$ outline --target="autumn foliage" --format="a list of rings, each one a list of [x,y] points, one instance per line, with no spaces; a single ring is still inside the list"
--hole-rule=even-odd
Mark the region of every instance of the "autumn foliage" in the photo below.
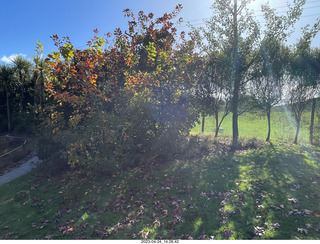
[[[51,99],[51,106],[47,107],[48,116],[45,122],[53,141],[58,141],[64,147],[59,152],[71,166],[88,168],[103,172],[107,172],[139,163],[146,163],[155,160],[162,160],[175,154],[179,147],[179,138],[191,129],[197,117],[195,112],[187,97],[187,89],[196,73],[197,68],[201,68],[201,63],[194,51],[194,35],[187,41],[184,33],[178,35],[173,22],[182,8],[179,4],[174,11],[159,18],[155,18],[151,12],[147,15],[140,11],[137,17],[128,9],[124,10],[125,16],[129,18],[127,30],[116,29],[113,34],[109,33],[101,37],[97,29],[93,31],[95,35],[87,44],[87,48],[83,50],[75,49],[67,36],[61,39],[55,34],[52,38],[58,50],[48,55],[46,62],[49,68],[49,82],[45,85]]]

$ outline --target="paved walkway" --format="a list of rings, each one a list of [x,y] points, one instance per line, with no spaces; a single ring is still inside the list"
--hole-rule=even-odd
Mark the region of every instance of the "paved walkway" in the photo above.
[[[34,168],[37,167],[38,164],[42,162],[43,161],[39,159],[38,156],[32,156],[31,158],[27,160],[27,161],[16,168],[11,169],[9,172],[1,176],[0,177],[0,185],[7,183],[29,172]]]

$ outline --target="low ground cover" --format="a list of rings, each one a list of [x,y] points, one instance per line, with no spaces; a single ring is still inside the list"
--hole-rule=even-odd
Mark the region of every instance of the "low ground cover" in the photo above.
[[[217,146],[217,142],[203,138],[198,141],[198,150],[191,154],[172,163],[143,165],[124,172],[118,172],[110,178],[100,177],[91,180],[68,174],[48,178],[39,172],[34,172],[0,187],[0,239],[172,239],[320,239],[320,226],[319,222],[320,212],[319,196],[320,188],[320,152],[318,148],[287,144],[267,145],[261,149],[237,152],[231,155],[227,153],[226,145]],[[218,156],[213,154],[217,151],[222,151]]]

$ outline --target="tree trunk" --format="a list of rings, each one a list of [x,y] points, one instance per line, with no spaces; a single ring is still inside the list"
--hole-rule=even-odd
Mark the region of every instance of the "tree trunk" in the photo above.
[[[300,127],[300,119],[298,119],[297,124],[296,133],[294,141],[294,144],[297,144],[298,138]]]
[[[268,132],[266,140],[268,142],[270,140],[271,128],[271,109],[269,108],[268,107],[267,112],[268,127]]]
[[[204,133],[205,123],[205,117],[206,116],[202,115],[202,133]]]
[[[23,76],[20,70],[19,74],[19,78],[21,83],[20,86],[20,94],[21,92],[20,97],[20,114],[22,113],[23,109],[24,93],[24,85]]]
[[[218,137],[219,129],[220,125],[219,127],[219,113],[217,110],[215,113],[216,126],[215,137]]]
[[[9,132],[11,131],[11,127],[10,114],[9,98],[9,92],[7,86],[5,86],[6,98],[7,115],[7,119],[8,123],[7,122],[8,126],[8,130]]]
[[[315,111],[316,105],[316,98],[313,98],[312,101],[311,119],[310,126],[310,131],[309,138],[310,144],[313,144],[313,138],[314,122]]]
[[[233,148],[237,148],[238,144],[238,138],[239,134],[238,129],[238,102],[239,96],[240,80],[238,68],[238,41],[239,43],[238,36],[238,13],[237,0],[234,0],[234,4],[233,23],[234,41],[233,48],[234,46],[233,61],[234,83],[232,111],[233,115],[232,120],[233,138],[232,145]]]

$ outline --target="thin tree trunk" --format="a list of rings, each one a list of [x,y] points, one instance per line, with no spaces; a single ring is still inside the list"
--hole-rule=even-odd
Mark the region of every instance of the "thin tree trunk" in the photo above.
[[[202,115],[202,133],[204,133],[205,123],[205,117],[206,116]]]
[[[313,98],[312,101],[311,119],[310,126],[310,131],[309,138],[310,144],[313,144],[313,138],[314,122],[315,113],[316,103],[316,98]]]
[[[234,5],[233,22],[234,42],[233,46],[234,50],[233,56],[234,80],[233,101],[232,107],[232,111],[233,115],[232,120],[233,138],[232,145],[233,149],[238,147],[238,138],[239,134],[238,129],[238,100],[239,96],[240,80],[238,68],[238,18],[237,20],[238,14],[237,0],[234,0]]]
[[[22,113],[23,109],[24,93],[24,83],[23,78],[21,72],[19,72],[19,76],[21,84],[20,85],[20,94],[21,92],[20,97],[20,114]]]
[[[9,133],[11,131],[11,127],[10,114],[9,98],[9,92],[7,86],[5,86],[6,98],[7,114],[8,129]]]
[[[215,137],[218,137],[219,129],[219,113],[217,110],[215,113],[216,126]]]
[[[238,127],[238,106],[239,88],[240,83],[239,85],[238,79],[236,79],[234,87],[233,99],[232,110],[232,120],[233,138],[232,145],[235,149],[238,145],[238,138],[239,134]]]
[[[296,133],[294,141],[294,144],[297,144],[298,141],[298,137],[300,128],[300,119],[298,119],[297,124]]]
[[[268,127],[268,132],[267,136],[266,141],[269,141],[270,140],[271,128],[271,109],[269,108],[268,107],[267,112]]]

